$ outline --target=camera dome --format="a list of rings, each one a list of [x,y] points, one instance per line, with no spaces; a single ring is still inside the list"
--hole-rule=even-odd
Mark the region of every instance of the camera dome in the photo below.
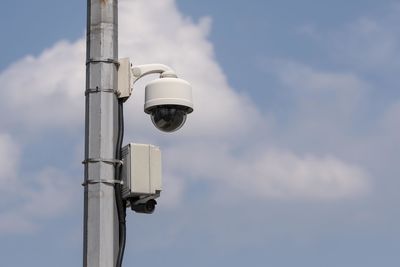
[[[167,132],[172,132],[177,130],[182,127],[186,120],[186,116],[187,112],[183,106],[173,105],[162,105],[158,106],[151,111],[151,117],[152,121],[156,128],[162,131]]]
[[[155,127],[164,132],[172,132],[181,128],[186,120],[186,116],[193,111],[192,94],[192,89],[190,83],[178,78],[174,78],[164,77],[151,82],[145,87],[145,100],[144,111],[149,114]]]

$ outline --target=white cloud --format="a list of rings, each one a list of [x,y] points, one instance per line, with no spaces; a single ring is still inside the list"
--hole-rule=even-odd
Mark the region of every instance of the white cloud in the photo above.
[[[295,62],[288,61],[276,63],[274,71],[279,82],[284,87],[292,104],[291,108],[294,111],[292,115],[293,123],[291,126],[297,126],[299,131],[311,129],[318,132],[324,132],[323,136],[328,136],[333,135],[338,131],[342,131],[346,129],[351,129],[357,119],[367,100],[368,93],[371,89],[370,85],[357,75],[355,73],[316,69],[306,65]],[[310,138],[313,135],[309,134]]]
[[[176,173],[182,173],[186,175],[186,179],[208,179],[219,193],[225,196],[239,195],[243,197],[252,197],[263,198],[267,197],[278,198],[313,198],[330,199],[362,195],[369,191],[368,176],[360,167],[350,165],[332,156],[317,157],[312,155],[297,155],[292,152],[265,146],[261,147],[250,147],[242,153],[234,153],[231,146],[222,146],[217,144],[209,145],[205,143],[198,143],[194,145],[186,144],[182,147],[176,147],[167,151],[166,168]],[[185,160],[176,162],[173,157]]]
[[[26,192],[24,197],[28,199],[23,208],[24,213],[40,218],[47,217],[52,217],[55,215],[60,214],[66,211],[70,208],[70,204],[76,200],[75,194],[83,193],[79,184],[79,180],[74,177],[69,177],[60,171],[53,168],[46,168],[35,175],[35,180],[34,178],[36,184]]]
[[[36,228],[36,227],[32,222],[31,220],[27,220],[27,218],[25,218],[21,212],[17,211],[10,211],[12,212],[0,213],[0,234],[4,233],[13,234],[29,233],[33,232]]]
[[[299,91],[300,94],[312,94],[333,93],[337,95],[344,94],[348,97],[356,94],[360,94],[362,91],[367,89],[368,85],[355,75],[350,73],[317,70],[305,65],[288,61],[289,62],[283,62],[277,66],[277,72],[278,76],[284,84],[295,90]]]
[[[20,149],[18,145],[12,138],[9,134],[0,133],[0,191],[4,191],[15,183],[16,176],[16,172],[18,168],[19,160]]]
[[[274,74],[278,81],[278,85],[291,99],[290,104],[291,114],[286,125],[289,133],[282,142],[289,143],[288,147],[298,146],[303,153],[307,147],[313,146],[318,155],[332,153],[340,158],[352,159],[364,165],[366,169],[380,169],[379,176],[393,172],[395,168],[391,159],[397,157],[398,151],[396,144],[398,129],[396,122],[398,96],[398,74],[400,58],[398,53],[400,32],[398,27],[400,7],[398,3],[392,3],[382,8],[387,10],[384,16],[365,16],[358,18],[339,28],[329,30],[312,27],[313,31],[308,35],[316,49],[320,50],[321,60],[308,64],[291,60],[280,60],[266,71]],[[381,155],[386,155],[388,159],[383,161]],[[306,24],[302,27],[306,28],[311,26]],[[307,35],[307,31],[302,32]]]
[[[66,130],[74,129],[78,125],[82,124],[82,115],[84,112],[83,102],[85,69],[84,60],[85,56],[84,43],[83,39],[73,43],[62,41],[50,48],[45,50],[37,57],[28,56],[17,62],[12,65],[0,74],[0,81],[6,89],[0,92],[0,96],[3,101],[0,108],[1,114],[1,120],[7,125],[14,128],[21,128],[25,131],[44,131],[49,128],[62,128]]]
[[[131,136],[137,140],[168,144],[163,147],[167,166],[167,177],[174,177],[165,188],[168,201],[171,205],[178,202],[185,190],[185,179],[204,179],[212,185],[223,185],[228,189],[249,196],[291,198],[295,197],[318,198],[341,198],[359,194],[367,188],[367,176],[364,171],[333,156],[321,157],[314,155],[300,156],[293,152],[272,147],[257,137],[268,134],[269,121],[263,117],[248,97],[232,88],[214,57],[212,44],[207,40],[211,22],[208,17],[196,22],[182,16],[177,10],[174,1],[120,1],[119,27],[120,57],[131,56],[135,64],[160,62],[173,66],[181,77],[190,81],[194,89],[195,112],[189,116],[187,125],[178,134],[166,136],[155,132],[147,115],[143,114],[143,82],[136,87],[133,98],[125,104],[127,142]],[[59,42],[36,57],[29,56],[17,62],[0,74],[0,82],[4,89],[0,93],[0,108],[1,120],[9,127],[20,130],[22,136],[26,132],[40,134],[51,128],[57,128],[74,135],[83,135],[83,131],[78,133],[74,129],[81,129],[84,116],[84,57],[85,41],[81,39],[74,42]],[[34,175],[37,179],[38,191],[29,191],[27,197],[31,203],[25,203],[16,210],[30,214],[46,211],[46,216],[54,216],[69,207],[71,195],[66,190],[74,191],[60,180],[70,176],[58,171],[49,171],[46,165]],[[304,67],[298,74],[296,69],[291,69],[284,79],[290,87],[302,80],[304,87],[311,89],[310,95],[319,94],[320,88],[335,96],[344,90],[355,90],[354,95],[358,94],[359,81],[350,75],[316,73]],[[53,201],[59,193],[64,194],[65,202]],[[3,165],[0,173],[7,173]],[[7,140],[3,150],[7,150]]]
[[[82,192],[77,179],[67,176],[62,172],[53,168],[45,168],[28,179],[18,178],[18,185],[11,185],[12,194],[0,197],[2,201],[10,202],[5,210],[0,212],[0,233],[25,233],[35,231],[38,227],[37,222],[52,218],[64,214],[69,211],[73,205],[77,200],[76,195]]]
[[[7,233],[17,234],[34,232],[37,228],[36,221],[54,217],[64,213],[71,209],[71,204],[77,199],[73,196],[81,192],[79,185],[79,181],[59,170],[42,166],[42,170],[36,173],[22,172],[21,167],[21,159],[23,149],[16,139],[8,134],[0,134],[0,234]]]
[[[284,197],[288,196],[299,197],[339,198],[363,194],[368,190],[366,181],[367,175],[363,170],[356,166],[352,166],[332,156],[318,157],[307,155],[300,157],[290,152],[276,151],[272,150],[262,155],[259,162],[255,162],[253,168],[249,169],[254,173],[249,177],[254,177],[254,180],[249,179],[249,182],[257,189],[256,193],[262,196],[271,195],[279,197]],[[246,186],[247,181],[243,181],[241,187]]]

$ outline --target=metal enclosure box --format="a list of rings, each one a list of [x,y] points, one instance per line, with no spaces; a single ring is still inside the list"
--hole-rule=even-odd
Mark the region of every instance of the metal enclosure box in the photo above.
[[[162,189],[161,174],[161,152],[159,148],[155,146],[147,144],[139,144],[131,143],[122,148],[122,155],[123,165],[121,174],[123,182],[122,190],[123,198],[126,199],[134,197],[136,198],[140,198],[153,195],[159,195]]]

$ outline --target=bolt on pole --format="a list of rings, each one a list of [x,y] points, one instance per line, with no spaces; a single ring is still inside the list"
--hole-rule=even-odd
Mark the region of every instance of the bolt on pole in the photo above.
[[[117,89],[118,49],[118,0],[87,0],[87,44],[86,67],[85,141],[84,194],[84,222],[83,245],[83,267],[115,267],[118,250],[118,219],[115,201],[115,195],[113,183],[115,176],[114,162],[115,157],[118,123],[118,101],[115,93]]]

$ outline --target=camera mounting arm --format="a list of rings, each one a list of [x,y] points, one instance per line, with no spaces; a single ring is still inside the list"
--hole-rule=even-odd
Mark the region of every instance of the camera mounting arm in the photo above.
[[[131,68],[131,72],[133,76],[132,83],[133,84],[139,79],[143,77],[144,76],[151,74],[155,74],[159,73],[161,77],[168,77],[177,78],[177,76],[173,70],[169,67],[163,64],[147,64],[143,65],[134,66]]]
[[[170,77],[171,78],[177,78],[177,76],[173,70],[169,67],[163,64],[148,64],[133,66],[131,64],[129,58],[119,59],[118,78],[118,98],[125,98],[125,99],[129,98],[132,93],[133,89],[133,85],[136,81],[145,76],[151,74],[160,74],[160,78]]]

